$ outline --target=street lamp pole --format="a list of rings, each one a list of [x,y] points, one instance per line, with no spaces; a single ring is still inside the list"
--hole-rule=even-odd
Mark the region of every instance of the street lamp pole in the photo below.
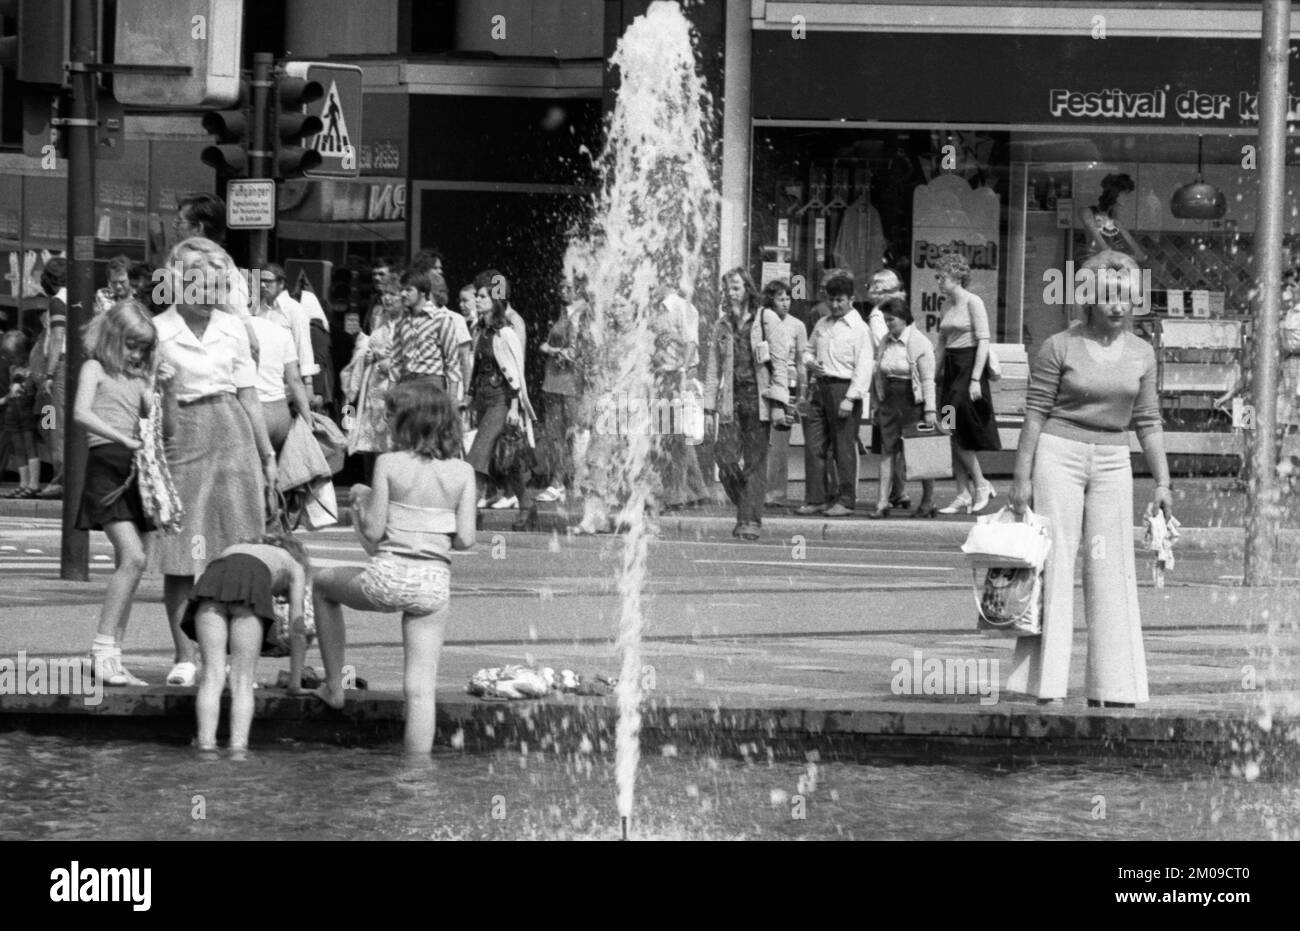
[[[70,6],[70,62],[72,97],[70,117],[62,124],[68,140],[68,161],[67,212],[68,254],[66,350],[64,357],[66,377],[63,409],[54,412],[64,426],[62,528],[60,575],[63,580],[87,581],[89,556],[88,532],[76,529],[76,519],[84,485],[87,451],[86,432],[74,422],[72,415],[83,356],[81,333],[91,316],[95,296],[94,273],[95,234],[94,193],[96,126],[96,75],[93,69],[97,52],[97,0],[73,0]]]
[[[1263,0],[1259,92],[1259,163],[1261,173],[1255,259],[1258,278],[1253,367],[1254,441],[1250,452],[1252,478],[1248,493],[1245,533],[1244,583],[1249,586],[1275,584],[1278,578],[1275,555],[1280,515],[1280,495],[1276,472],[1276,438],[1279,335],[1279,311],[1281,292],[1289,72],[1290,0]]]

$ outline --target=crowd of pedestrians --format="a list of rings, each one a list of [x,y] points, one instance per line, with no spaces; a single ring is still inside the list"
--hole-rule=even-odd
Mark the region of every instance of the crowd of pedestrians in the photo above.
[[[427,752],[433,733],[433,685],[449,603],[449,550],[472,546],[477,508],[518,509],[521,527],[537,507],[565,508],[579,494],[585,507],[577,533],[612,531],[629,495],[603,458],[619,440],[600,424],[591,375],[601,356],[590,340],[594,299],[581,279],[561,281],[555,313],[529,319],[511,304],[511,281],[488,267],[452,295],[435,249],[374,263],[371,301],[336,378],[330,316],[309,286],[293,290],[281,265],[242,272],[223,247],[224,203],[196,194],[179,204],[176,243],[163,269],[185,298],[157,307],[159,273],[123,257],[111,260],[84,339],[86,356],[73,413],[91,446],[78,527],[106,532],[118,559],[91,648],[110,685],[140,684],[121,663],[121,646],[158,506],[150,496],[171,493],[182,508],[153,547],[176,651],[168,685],[200,685],[200,743],[213,744],[221,690],[230,675],[235,743],[246,742],[251,713],[252,663],[275,623],[274,598],[286,599],[293,641],[291,685],[301,692],[304,616],[316,614],[326,671],[320,698],[342,704],[343,607],[401,612],[406,653],[407,745]],[[908,507],[904,450],[914,427],[948,434],[959,496],[942,509],[927,478],[912,517],[980,512],[997,496],[980,465],[979,453],[1000,448],[989,383],[994,363],[988,316],[961,255],[945,255],[935,265],[945,302],[937,346],[915,326],[899,273],[883,268],[870,278],[862,312],[852,274],[830,269],[811,320],[793,315],[790,284],[774,280],[760,291],[743,267],[722,275],[720,306],[704,315],[671,286],[655,289],[649,321],[651,392],[677,412],[702,411],[698,432],[686,413],[657,433],[649,463],[652,513],[711,502],[716,484],[736,509],[735,538],[760,540],[765,507],[833,518],[856,515],[862,426],[869,421],[879,464],[879,498],[866,516],[880,520]],[[1132,304],[1122,301],[1086,309],[1082,322],[1047,341],[1035,358],[1010,503],[1018,513],[1032,505],[1050,519],[1055,545],[1045,580],[1050,629],[1019,642],[1011,686],[1046,701],[1062,698],[1069,656],[1075,554],[1084,525],[1114,538],[1119,558],[1084,565],[1090,635],[1089,698],[1127,705],[1147,698],[1134,585],[1127,429],[1134,426],[1158,484],[1154,506],[1169,515],[1170,500],[1151,348],[1125,329]],[[365,481],[353,488],[354,523],[370,563],[313,573],[308,553],[288,533],[267,529],[283,505],[277,492],[282,453],[299,420],[338,419]],[[20,497],[58,492],[62,430],[35,423],[39,404],[59,407],[66,384],[66,262],[49,260],[41,281],[49,299],[37,332],[7,332],[0,341],[7,381],[2,455],[20,462]],[[137,473],[141,418],[157,420],[171,485],[160,491]],[[790,432],[797,423],[804,434],[805,502],[788,501]],[[528,353],[544,356],[536,405],[528,387]],[[1089,260],[1100,274],[1130,268],[1112,253]],[[55,474],[48,491],[38,486],[43,444]]]

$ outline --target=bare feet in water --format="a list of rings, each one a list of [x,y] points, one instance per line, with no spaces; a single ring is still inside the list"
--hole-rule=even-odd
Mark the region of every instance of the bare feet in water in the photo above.
[[[343,709],[345,702],[345,692],[341,687],[336,690],[327,683],[319,688],[308,692],[314,694],[332,708],[337,709]]]

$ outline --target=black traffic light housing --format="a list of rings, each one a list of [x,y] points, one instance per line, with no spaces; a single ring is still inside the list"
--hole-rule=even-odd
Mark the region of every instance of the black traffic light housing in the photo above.
[[[277,73],[274,79],[272,106],[271,144],[273,149],[272,173],[275,178],[295,178],[320,166],[322,160],[319,153],[303,146],[304,140],[323,132],[323,124],[319,117],[307,115],[304,111],[305,105],[321,99],[324,95],[324,89],[319,82]]]
[[[239,101],[233,109],[206,112],[201,120],[204,130],[216,137],[216,144],[204,148],[200,155],[201,161],[217,170],[219,174],[228,177],[242,177],[247,175],[249,169],[251,136],[254,116],[251,105],[250,86],[248,80],[241,80]]]

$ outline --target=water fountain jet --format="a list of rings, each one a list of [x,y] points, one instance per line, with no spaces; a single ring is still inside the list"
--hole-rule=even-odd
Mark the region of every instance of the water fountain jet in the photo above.
[[[589,406],[621,398],[654,398],[655,380],[652,371],[656,318],[668,313],[659,301],[665,285],[690,300],[705,264],[704,249],[716,230],[718,199],[710,174],[708,118],[713,105],[696,68],[690,25],[677,3],[658,0],[628,27],[609,63],[619,71],[619,91],[607,128],[605,148],[597,164],[600,181],[589,235],[569,245],[565,269],[587,282],[591,308],[583,355],[586,401]],[[657,457],[665,454],[659,439],[645,431],[595,433],[585,451],[586,497],[618,505],[617,525],[626,529],[617,581],[621,599],[617,647],[622,657],[617,690],[616,764],[619,812],[624,838],[632,817],[634,783],[639,754],[640,707],[643,698],[641,638],[645,620],[642,599],[650,533],[645,514],[653,499]]]

